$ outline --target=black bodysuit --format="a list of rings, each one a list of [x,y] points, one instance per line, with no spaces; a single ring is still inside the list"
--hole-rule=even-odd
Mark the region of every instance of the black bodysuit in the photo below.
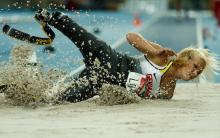
[[[83,57],[86,68],[80,73],[79,78],[85,78],[89,83],[83,83],[77,84],[72,87],[68,88],[60,97],[61,100],[66,100],[71,102],[75,102],[85,100],[95,95],[97,91],[102,85],[104,83],[119,85],[125,87],[126,80],[128,76],[129,71],[140,72],[140,68],[138,60],[132,57],[117,52],[104,42],[96,37],[80,26],[77,23],[67,16],[59,12],[55,12],[52,17],[48,24],[54,27],[60,31],[70,39],[79,49]]]

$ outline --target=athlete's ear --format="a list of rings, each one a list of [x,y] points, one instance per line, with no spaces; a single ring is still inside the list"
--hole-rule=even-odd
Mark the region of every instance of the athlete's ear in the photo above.
[[[184,59],[177,58],[173,63],[173,65],[179,68],[180,68],[186,65],[186,63]]]

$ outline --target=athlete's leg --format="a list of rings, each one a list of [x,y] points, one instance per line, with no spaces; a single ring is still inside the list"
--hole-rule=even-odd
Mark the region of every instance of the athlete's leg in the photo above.
[[[35,16],[36,19],[48,22],[49,25],[53,26],[60,31],[74,42],[74,44],[78,47],[86,61],[91,60],[89,61],[93,61],[94,60],[94,56],[93,52],[100,48],[100,47],[104,47],[108,45],[107,44],[99,39],[79,25],[74,21],[66,15],[60,12],[54,12],[51,17],[43,17],[51,15],[47,13],[45,14],[44,15],[42,11],[38,11]]]
[[[58,100],[65,101],[73,102],[77,102],[85,100],[90,98],[98,94],[97,92],[101,86],[102,85],[101,81],[100,83],[97,83],[98,79],[94,80],[92,79],[93,77],[91,71],[87,69],[85,69],[80,73],[79,78],[76,79],[78,80],[74,80],[71,86],[64,91],[60,94],[58,96]]]
[[[80,76],[75,82],[75,83],[59,96],[59,100],[62,100],[72,102],[77,102],[85,100],[92,97],[97,94],[98,89],[99,90],[103,83],[113,84],[118,85],[125,87],[126,80],[128,75],[129,71],[137,71],[136,62],[138,62],[134,59],[125,55],[118,55],[122,57],[120,57],[115,60],[112,59],[108,61],[113,66],[108,68],[108,64],[102,63],[101,68],[97,68],[93,66],[89,67],[89,69],[84,70],[80,75]]]
[[[97,72],[97,77],[98,75],[99,80],[105,80],[100,82],[118,82],[115,84],[118,84],[122,82],[124,83],[129,70],[131,70],[130,65],[133,61],[128,57],[119,53],[114,50],[104,42],[100,40],[93,35],[89,33],[83,28],[77,24],[77,23],[67,16],[59,12],[55,12],[48,22],[48,24],[52,25],[53,26],[59,30],[73,41],[80,50],[85,59],[86,62],[94,62],[95,58],[97,58],[100,62],[101,67],[104,67],[104,71],[102,71],[101,69],[101,73]],[[95,70],[100,71],[99,68]],[[106,73],[102,73],[104,72],[108,72]]]
[[[100,68],[102,69],[98,70],[98,71],[103,73],[97,73],[97,75],[104,79],[104,82],[102,83],[109,83],[122,86],[125,86],[126,81],[128,74],[130,71],[135,72],[141,72],[140,69],[139,61],[136,59],[125,54],[122,54],[113,50],[109,47],[104,48],[100,48],[99,53],[101,50],[102,54],[98,54],[98,58],[100,62],[101,66],[105,69]],[[100,76],[100,74],[102,75],[104,76]]]
[[[66,90],[60,94],[58,99],[62,101],[77,102],[85,100],[91,98],[93,96],[94,96],[93,90],[92,89],[92,85],[91,87],[90,83],[86,82],[88,80],[84,80],[84,78],[79,78],[79,82],[77,82],[70,87]],[[80,80],[83,79],[84,81]]]

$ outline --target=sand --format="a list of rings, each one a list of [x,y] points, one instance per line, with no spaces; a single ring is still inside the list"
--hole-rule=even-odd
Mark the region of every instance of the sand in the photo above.
[[[139,103],[141,100],[141,98],[134,93],[127,91],[126,88],[115,85],[103,84],[102,88],[99,91],[99,98],[96,99],[98,100],[95,100],[96,103],[100,105],[110,105],[108,106],[114,105],[118,105],[134,103]]]
[[[55,82],[61,78],[66,73],[59,70],[53,69],[47,70],[43,69],[43,67],[37,60],[34,46],[27,44],[19,44],[14,46],[10,54],[10,59],[8,63],[0,63],[0,86],[7,86],[6,88],[0,89],[0,93],[3,93],[4,100],[5,101],[1,103],[17,106],[21,106],[31,108],[36,108],[45,104],[51,104],[55,102],[53,96],[51,99],[51,93],[47,92],[48,88],[51,88]]]
[[[196,87],[196,84],[190,84],[178,84],[175,95],[171,101],[163,100],[145,100],[137,103],[109,106],[101,106],[90,100],[82,102],[52,106],[48,105],[34,109],[28,108],[18,107],[2,104],[0,104],[0,137],[3,138],[27,138],[37,138],[41,137],[54,138],[90,138],[107,137],[111,138],[115,137],[122,138],[131,138],[138,137],[159,138],[163,137],[170,138],[192,138],[220,138],[220,84],[201,84]]]
[[[220,84],[202,84],[182,83],[177,86],[176,93],[172,100],[142,100],[134,94],[127,92],[125,88],[117,86],[105,84],[100,91],[100,95],[83,102],[75,103],[70,103],[56,102],[52,95],[48,96],[47,90],[52,87],[52,84],[61,78],[65,73],[58,70],[41,71],[41,66],[26,66],[33,49],[29,46],[23,45],[16,47],[12,50],[10,63],[1,64],[0,79],[0,84],[13,84],[2,93],[0,93],[0,137],[35,138],[43,137],[52,138],[68,137],[72,138],[91,137],[97,138],[98,137],[127,137],[170,137],[188,137],[207,137],[216,138],[220,137]]]

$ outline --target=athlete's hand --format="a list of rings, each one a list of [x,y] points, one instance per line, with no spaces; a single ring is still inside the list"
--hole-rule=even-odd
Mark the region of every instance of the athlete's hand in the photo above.
[[[159,59],[165,62],[169,62],[171,60],[175,60],[171,58],[175,58],[176,56],[176,52],[171,49],[167,48],[163,48],[161,49],[160,49],[156,51],[156,55],[154,55],[158,58],[161,58]]]

